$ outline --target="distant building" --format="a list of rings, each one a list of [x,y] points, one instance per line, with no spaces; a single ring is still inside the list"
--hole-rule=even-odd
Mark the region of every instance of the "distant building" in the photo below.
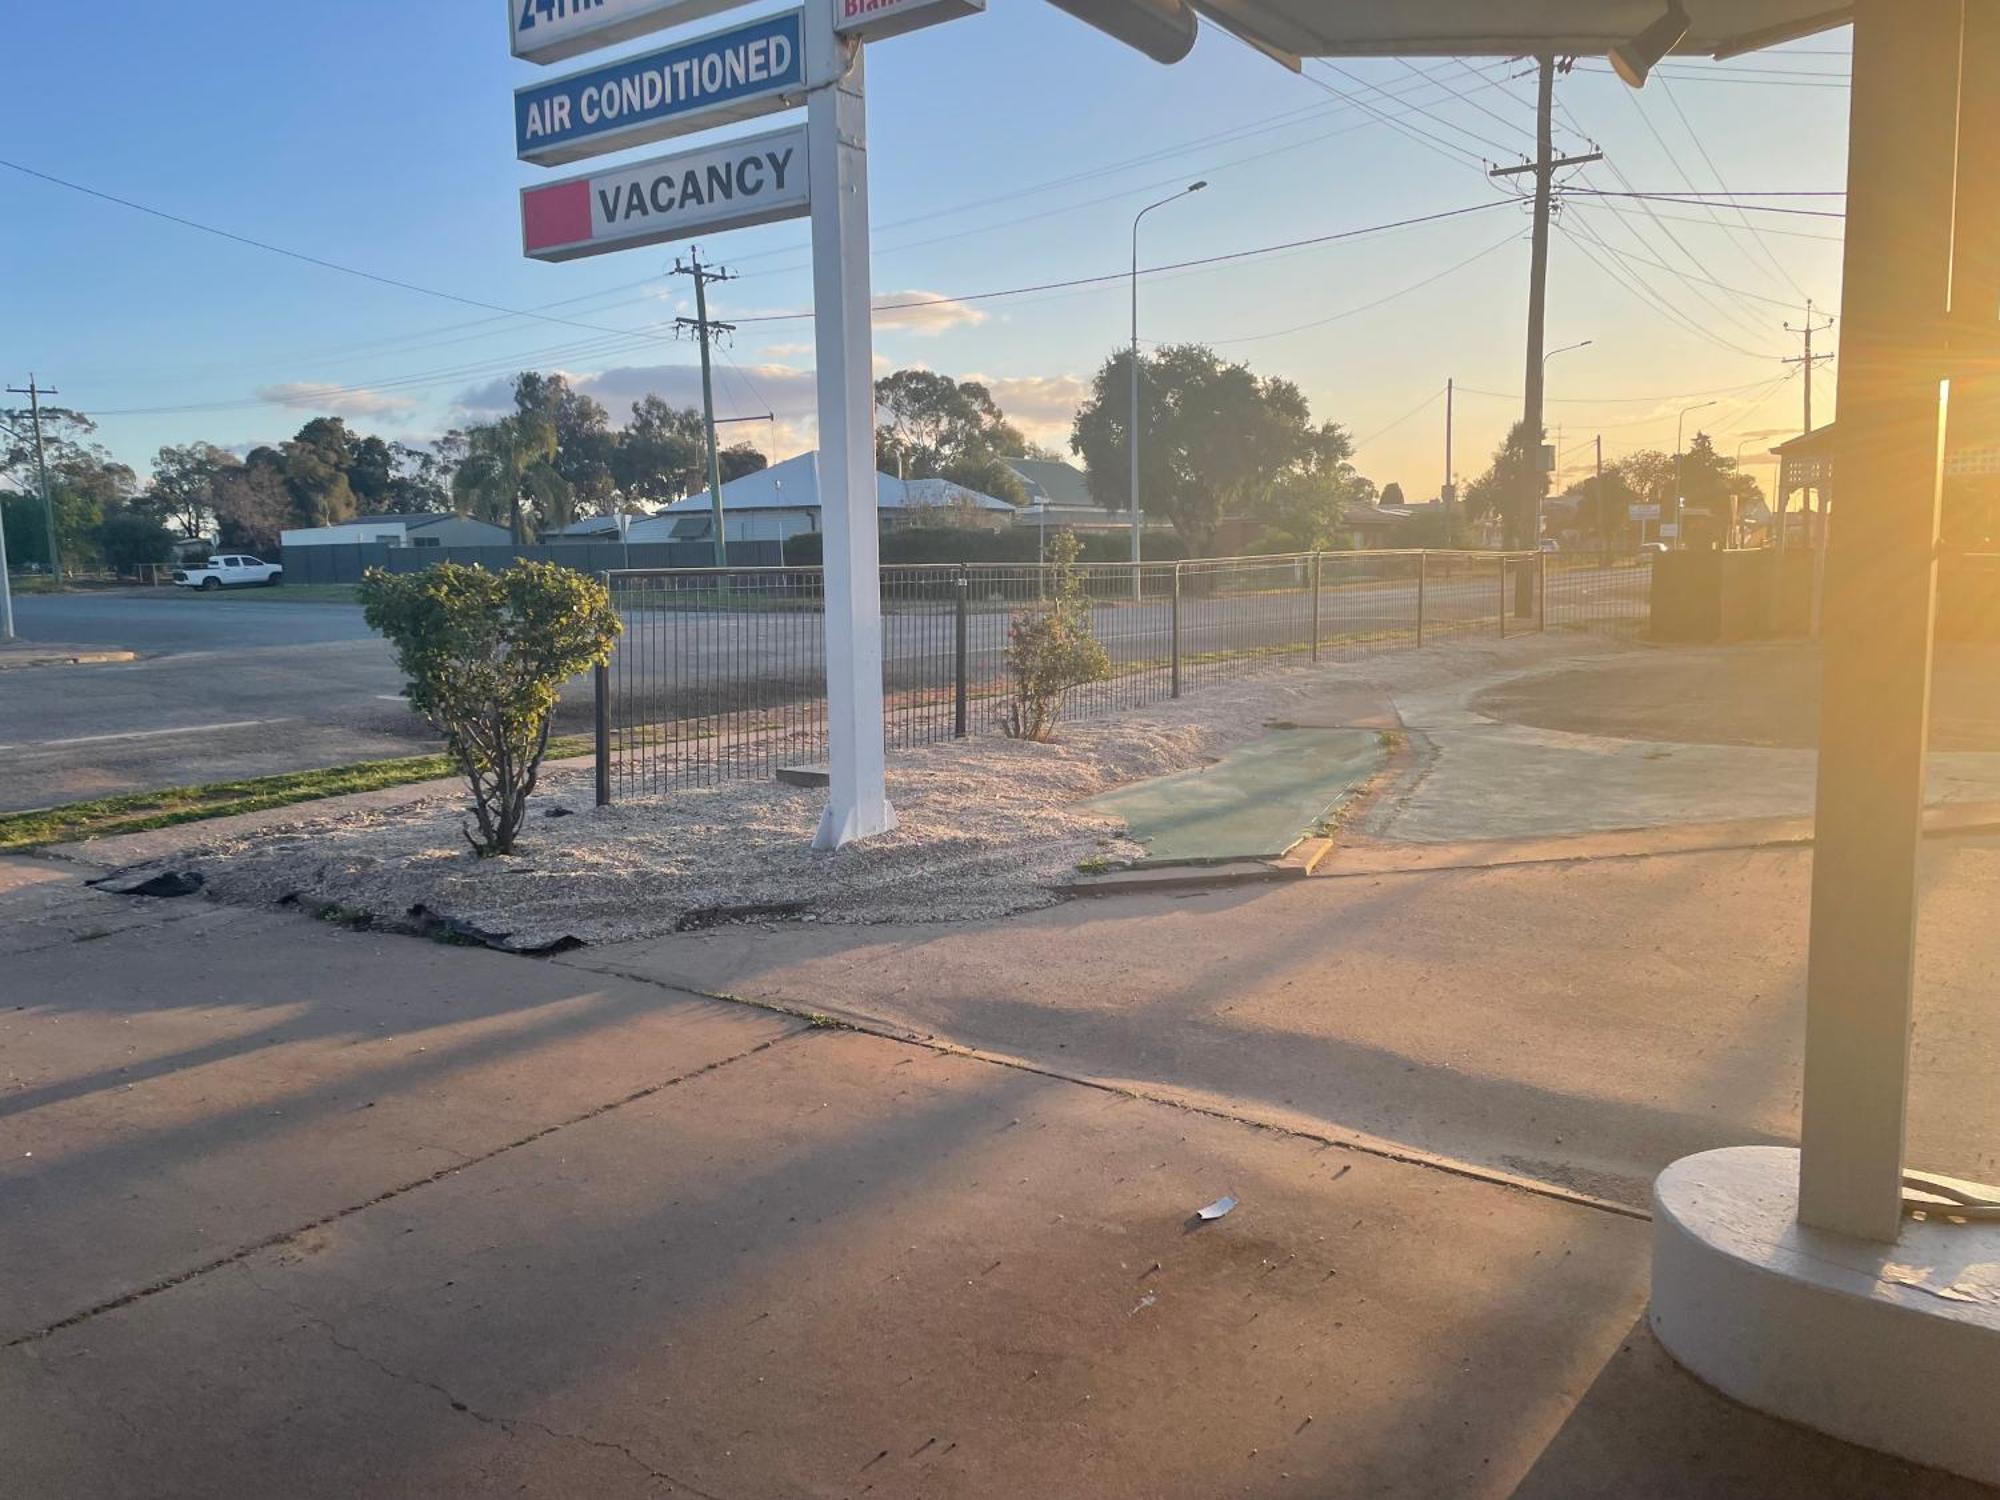
[[[361,516],[342,523],[320,527],[284,529],[280,535],[281,544],[286,548],[324,545],[385,544],[395,547],[424,547],[508,545],[512,539],[508,528],[462,515],[447,512]]]
[[[540,539],[545,542],[581,541],[588,542],[616,542],[628,540],[627,533],[630,527],[651,519],[651,514],[632,514],[616,513],[581,518]]]
[[[1107,510],[1092,498],[1085,472],[1067,461],[1020,458],[1002,460],[1021,481],[1028,495],[1028,505],[1015,514],[1015,524],[1077,530],[1122,530],[1130,527],[1130,512]],[[1146,518],[1148,529],[1159,530],[1171,525],[1164,516]]]
[[[727,482],[721,488],[726,542],[782,541],[791,536],[821,530],[817,453],[809,452]],[[875,477],[878,520],[884,529],[917,524],[1007,525],[1017,508],[1003,500],[941,479],[902,480],[878,472]],[[711,538],[712,514],[709,493],[705,491],[671,504],[652,517],[633,519],[626,539],[632,542],[699,541]]]

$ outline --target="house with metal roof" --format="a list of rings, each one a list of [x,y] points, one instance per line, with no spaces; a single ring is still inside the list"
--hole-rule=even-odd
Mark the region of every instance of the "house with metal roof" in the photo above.
[[[428,547],[506,545],[512,540],[509,528],[450,511],[364,515],[334,525],[283,529],[279,538],[283,547],[381,543],[396,547]]]
[[[775,541],[821,529],[817,452],[807,452],[723,484],[721,493],[726,542]],[[878,516],[883,528],[928,524],[1004,526],[1014,518],[1017,508],[1003,500],[942,479],[901,480],[879,472],[875,475]],[[633,519],[627,537],[631,542],[707,540],[712,534],[712,507],[706,490],[671,504],[652,517]]]

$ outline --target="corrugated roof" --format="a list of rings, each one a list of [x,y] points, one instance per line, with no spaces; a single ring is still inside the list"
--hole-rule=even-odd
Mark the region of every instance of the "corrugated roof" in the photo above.
[[[724,511],[818,509],[820,505],[816,451],[801,454],[724,484],[721,491]],[[909,506],[941,504],[968,497],[979,509],[1012,512],[1015,508],[1004,501],[942,480],[915,480],[907,483],[880,472],[876,474],[877,505],[882,509],[899,509]],[[707,490],[673,503],[657,514],[665,518],[709,510],[711,501]]]
[[[1089,491],[1087,477],[1083,471],[1066,461],[1020,458],[1005,460],[1007,466],[1017,474],[1029,488],[1031,499],[1044,499],[1054,505],[1089,505],[1094,503]]]

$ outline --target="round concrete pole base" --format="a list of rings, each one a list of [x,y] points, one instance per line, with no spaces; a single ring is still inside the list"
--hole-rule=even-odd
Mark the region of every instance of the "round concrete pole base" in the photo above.
[[[1655,1181],[1651,1324],[1663,1345],[1696,1376],[1743,1403],[1849,1441],[1990,1483],[2000,1484],[2000,1225],[1906,1221],[1900,1241],[1889,1246],[1803,1228],[1796,1223],[1798,1152],[1786,1148],[1742,1147],[1705,1152],[1677,1161]]]

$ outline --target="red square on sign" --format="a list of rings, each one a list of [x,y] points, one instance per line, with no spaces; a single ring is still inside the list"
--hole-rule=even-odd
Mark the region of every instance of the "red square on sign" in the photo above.
[[[592,220],[588,180],[578,180],[531,190],[523,195],[525,248],[529,251],[587,241],[591,238]]]

